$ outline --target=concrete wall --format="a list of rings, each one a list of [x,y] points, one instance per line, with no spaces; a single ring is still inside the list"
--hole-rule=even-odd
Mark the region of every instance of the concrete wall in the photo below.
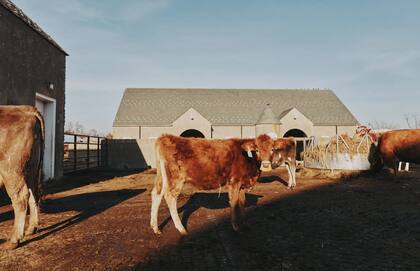
[[[314,126],[314,131],[313,136],[317,137],[328,136],[333,136],[337,133],[340,135],[344,134],[348,134],[349,136],[353,136],[355,133],[357,126]]]
[[[242,138],[254,138],[256,134],[255,127],[254,125],[249,125],[247,126],[242,126]]]
[[[259,124],[255,126],[255,136],[258,136],[262,134],[267,134],[269,135],[277,138],[282,136],[280,133],[280,125],[276,124]]]
[[[357,126],[338,126],[338,132],[341,136],[341,134],[346,134],[350,136],[353,136],[356,132]]]
[[[145,169],[149,167],[155,168],[156,164],[154,147],[155,139],[113,139],[108,141],[108,167],[112,169],[122,170],[133,169]]]
[[[0,6],[0,105],[5,105],[9,104],[18,105],[35,105],[35,92],[39,93],[55,99],[56,103],[55,169],[54,176],[58,177],[62,175],[63,163],[64,117],[65,93],[65,70],[66,58],[64,53],[55,47],[17,17],[2,6]],[[50,90],[48,87],[48,82],[54,83],[54,89]]]
[[[336,126],[314,126],[313,132],[313,136],[317,137],[318,138],[324,136],[331,136],[336,135]]]
[[[213,130],[212,134],[212,138],[218,139],[233,138],[241,138],[241,126],[212,126]]]
[[[162,134],[166,133],[173,134],[173,127],[169,126],[164,127],[158,126],[160,127],[154,127],[142,126],[141,129],[141,139],[155,139],[159,137]]]
[[[140,134],[140,127],[114,127],[113,126],[112,131],[113,138],[118,139],[138,139]]]

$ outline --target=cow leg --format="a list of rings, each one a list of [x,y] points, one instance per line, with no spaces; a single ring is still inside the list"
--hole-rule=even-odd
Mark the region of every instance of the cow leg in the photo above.
[[[398,168],[397,166],[398,162],[396,158],[394,157],[390,157],[388,156],[384,158],[384,164],[390,169],[390,173],[395,177],[397,177]]]
[[[24,231],[25,221],[28,203],[29,196],[29,192],[26,183],[17,193],[11,195],[11,199],[15,217],[13,230],[11,235],[9,243],[4,247],[7,249],[12,249],[16,248],[19,244],[20,240],[22,240],[24,236]],[[26,182],[23,180],[22,178],[22,182]]]
[[[239,208],[241,217],[241,221],[244,225],[245,224],[245,220],[246,214],[245,210],[246,198],[245,190],[244,189],[240,189],[239,193],[239,197],[238,202],[239,200]]]
[[[152,191],[151,194],[152,198],[151,215],[151,219],[150,224],[155,234],[161,234],[161,233],[158,227],[158,213],[159,207],[164,193],[162,190],[160,194],[158,194],[156,186],[155,186]]]
[[[169,208],[171,217],[175,225],[175,226],[181,234],[182,235],[187,235],[187,232],[183,225],[179,217],[177,209],[177,197],[174,197],[169,190],[166,194],[165,192],[165,199]]]
[[[31,235],[35,233],[36,233],[38,226],[39,221],[38,214],[38,205],[35,199],[32,189],[29,189],[29,204],[30,212],[29,225],[26,231],[25,230],[25,235]]]
[[[288,189],[293,189],[296,185],[296,163],[293,161],[292,161],[285,162],[289,177],[288,184]]]
[[[159,159],[158,158],[157,165],[157,174],[155,184],[153,189],[151,193],[152,200],[151,211],[151,217],[150,224],[155,234],[161,234],[161,233],[158,227],[158,212],[161,201],[163,196],[166,191],[167,187],[167,181],[166,166],[164,161]]]
[[[237,184],[233,184],[229,185],[229,201],[231,209],[231,222],[232,226],[235,231],[239,231],[239,227],[237,221],[237,207],[239,199],[239,185]]]
[[[291,161],[290,170],[293,182],[292,186],[294,187],[292,188],[296,187],[296,161]]]

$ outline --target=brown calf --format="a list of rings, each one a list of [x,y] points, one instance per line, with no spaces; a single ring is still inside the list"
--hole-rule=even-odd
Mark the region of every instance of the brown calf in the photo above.
[[[284,163],[286,166],[289,175],[288,186],[289,189],[293,189],[296,185],[296,153],[297,149],[295,139],[291,138],[280,138],[275,140],[274,143],[273,167],[279,167]]]
[[[383,133],[379,138],[379,140],[371,145],[369,156],[369,161],[371,164],[371,169],[374,171],[378,171],[383,168],[384,165],[391,169],[396,176],[397,172],[397,166],[399,161],[415,163],[420,164],[420,129],[408,130],[396,130]]]
[[[157,221],[159,207],[162,197],[165,197],[171,216],[176,228],[184,235],[187,233],[179,218],[177,210],[177,198],[186,182],[198,189],[207,190],[218,188],[227,185],[229,190],[229,200],[231,208],[231,221],[234,231],[239,229],[236,215],[238,204],[241,217],[244,218],[245,193],[244,189],[254,186],[261,171],[270,171],[273,152],[273,140],[266,135],[262,135],[255,139],[239,139],[211,140],[195,138],[187,138],[170,135],[163,135],[157,139],[155,146],[157,159],[156,165],[157,169],[157,175],[154,187],[152,191],[151,222],[151,227],[156,234],[160,234]]]
[[[40,198],[42,161],[43,155],[44,127],[43,119],[39,112],[33,106],[0,106],[0,188],[4,185],[8,194],[11,199],[15,215],[14,226],[9,242],[4,247],[8,249],[16,248],[25,235],[34,234],[38,226],[38,203]],[[30,210],[29,226],[24,233],[25,221],[28,205]]]

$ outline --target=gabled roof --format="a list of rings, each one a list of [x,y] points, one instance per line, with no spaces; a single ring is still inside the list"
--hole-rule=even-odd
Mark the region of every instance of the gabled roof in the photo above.
[[[262,113],[258,119],[257,124],[279,124],[280,122],[278,117],[276,117],[269,104],[267,104]]]
[[[64,49],[59,46],[47,33],[42,30],[40,26],[31,19],[19,8],[11,1],[9,0],[0,0],[0,5],[1,5],[12,13],[20,19],[49,42],[54,46],[61,51],[66,55],[68,55],[64,50]]]
[[[122,98],[118,111],[114,120],[114,126],[154,126],[171,125],[175,118],[190,108],[194,108],[214,125],[256,125],[266,104],[270,104],[272,111],[276,117],[286,110],[296,108],[316,125],[358,125],[358,122],[352,114],[333,92],[329,90],[273,89],[164,89],[141,88],[137,89],[126,89]]]
[[[279,119],[282,119],[284,117],[295,108],[293,107],[291,108],[290,108],[286,110],[284,110],[281,114],[280,112]]]

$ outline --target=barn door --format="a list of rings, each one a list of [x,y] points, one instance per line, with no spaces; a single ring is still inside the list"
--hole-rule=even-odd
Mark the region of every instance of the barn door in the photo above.
[[[45,133],[44,154],[43,167],[44,181],[54,177],[55,157],[55,135],[56,113],[56,103],[55,99],[37,93],[36,96],[35,106],[40,112],[43,115],[45,124]]]

